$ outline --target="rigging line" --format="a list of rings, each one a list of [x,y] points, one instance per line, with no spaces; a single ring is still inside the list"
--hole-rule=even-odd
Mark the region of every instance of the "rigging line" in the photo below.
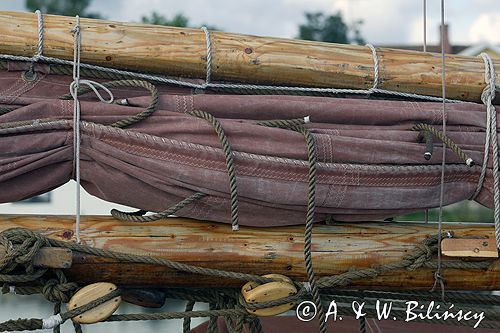
[[[438,254],[437,269],[435,273],[435,281],[431,291],[434,291],[438,284],[440,285],[442,294],[442,301],[444,302],[445,293],[444,280],[442,274],[442,263],[441,248],[442,232],[443,212],[444,190],[445,169],[446,149],[444,142],[443,143],[442,153],[441,172],[440,190],[439,201],[438,226]],[[442,131],[445,136],[446,134],[446,71],[444,43],[444,30],[445,4],[445,0],[441,0],[441,52],[442,74]]]
[[[423,0],[423,52],[427,52],[427,1],[425,0]],[[428,223],[429,221],[429,209],[426,209],[425,212],[425,222]]]
[[[423,52],[426,52],[427,50],[427,0],[423,0]]]
[[[423,52],[426,52],[427,50],[427,0],[423,0]],[[428,223],[429,221],[429,208],[425,209],[425,223]]]
[[[75,230],[76,240],[78,244],[81,242],[80,236],[81,208],[80,167],[80,104],[78,98],[78,91],[80,83],[80,52],[81,42],[80,19],[77,14],[74,28],[71,30],[74,34],[74,49],[73,72],[73,81],[70,86],[70,92],[73,97],[74,105],[74,122],[73,126],[74,132],[74,156],[73,161],[75,178],[77,185],[76,189],[75,208],[76,210],[75,215],[76,221]]]
[[[493,187],[494,196],[493,198],[494,208],[494,213],[495,235],[497,246],[498,248],[500,245],[500,192],[499,185],[500,181],[499,172],[499,168],[498,145],[496,113],[495,108],[492,102],[495,97],[495,68],[490,56],[485,53],[481,53],[481,55],[485,64],[485,81],[486,85],[481,96],[481,98],[485,106],[490,123],[487,127],[486,133],[491,132],[489,136],[489,142],[485,139],[485,160],[491,144],[492,151]],[[480,182],[481,187],[484,180],[482,172]],[[483,171],[487,167],[485,162],[483,162]]]

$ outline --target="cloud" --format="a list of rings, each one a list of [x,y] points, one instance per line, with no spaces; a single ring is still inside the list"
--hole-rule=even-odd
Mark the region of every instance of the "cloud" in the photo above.
[[[375,44],[390,44],[397,43],[406,44],[410,43],[411,27],[408,23],[421,15],[421,3],[414,1],[380,0],[360,0],[356,1],[350,0],[341,0],[333,2],[333,11],[341,10],[347,20],[351,22],[360,19],[364,22],[361,28],[361,32],[367,42]]]
[[[350,22],[360,19],[364,20],[361,30],[367,41],[377,44],[384,43],[407,41],[411,33],[411,28],[407,26],[408,17],[412,18],[420,14],[415,10],[419,6],[413,1],[387,0],[339,0],[335,1],[327,0],[266,0],[243,1],[215,0],[210,1],[194,0],[179,1],[175,0],[152,0],[148,1],[138,0],[109,0],[107,1],[93,1],[91,9],[100,12],[114,20],[131,21],[139,21],[141,16],[150,14],[153,10],[170,17],[178,13],[183,13],[189,18],[192,25],[200,25],[205,23],[219,27],[226,31],[250,34],[292,38],[297,35],[299,24],[304,22],[304,12],[308,11],[312,12],[319,11],[329,14],[333,14],[340,11],[345,19]]]
[[[484,13],[477,17],[477,18],[471,25],[468,32],[468,37],[471,42],[476,43],[481,42],[500,43],[500,11],[496,12]]]

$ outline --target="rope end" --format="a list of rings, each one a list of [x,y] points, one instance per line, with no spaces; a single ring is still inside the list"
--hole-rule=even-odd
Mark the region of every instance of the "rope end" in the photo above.
[[[310,116],[305,116],[303,120],[304,120],[304,124],[307,124],[311,122],[310,120]]]
[[[430,160],[432,156],[432,153],[430,152],[426,152],[424,153],[424,157],[426,160]]]
[[[62,318],[60,314],[56,314],[58,315],[53,315],[47,318],[42,320],[42,329],[51,329],[58,326],[63,322]]]
[[[475,164],[475,162],[471,159],[473,158],[468,158],[466,161],[466,165],[470,167],[474,166]]]
[[[239,231],[239,226],[237,225],[233,225],[232,227],[232,231]]]

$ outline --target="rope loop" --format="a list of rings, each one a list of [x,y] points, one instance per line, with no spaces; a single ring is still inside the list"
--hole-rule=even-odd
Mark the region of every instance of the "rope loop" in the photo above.
[[[70,93],[73,98],[77,98],[78,94],[78,90],[80,85],[83,84],[87,85],[95,94],[101,102],[109,104],[113,103],[114,99],[114,97],[111,91],[104,85],[95,81],[82,79],[78,81],[80,82],[74,81],[70,84]],[[104,90],[108,95],[110,99],[105,99],[100,93],[97,88]]]

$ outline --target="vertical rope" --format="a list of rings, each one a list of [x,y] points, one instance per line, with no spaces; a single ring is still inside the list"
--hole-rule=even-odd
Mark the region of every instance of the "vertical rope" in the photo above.
[[[423,0],[423,52],[426,52],[427,50],[427,7],[427,0]]]
[[[495,97],[495,70],[494,65],[489,55],[483,52],[481,55],[485,64],[485,79],[486,85],[481,96],[482,101],[486,105],[487,117],[487,135],[487,140],[485,144],[485,155],[484,160],[488,160],[486,158],[489,152],[490,143],[493,151],[492,157],[493,159],[493,172],[494,208],[495,235],[497,246],[500,250],[500,187],[499,166],[498,145],[496,111],[492,102]],[[482,171],[480,182],[481,187],[484,180],[484,176]],[[486,170],[486,165],[483,161],[483,170]],[[479,186],[476,192],[480,190]]]
[[[320,328],[320,333],[326,333],[327,329],[324,311],[322,305],[318,287],[316,281],[315,273],[313,268],[312,251],[312,238],[315,212],[316,208],[316,167],[317,157],[314,138],[311,132],[303,126],[297,127],[297,131],[303,134],[307,142],[309,167],[308,180],[308,199],[305,230],[304,237],[304,256],[308,281],[311,287],[312,296],[317,308]]]
[[[359,332],[362,333],[366,333],[366,318],[367,317],[363,316],[358,320],[359,322]]]
[[[75,231],[77,243],[81,243],[80,234],[81,201],[80,184],[80,104],[78,98],[78,91],[80,83],[80,50],[81,44],[80,21],[79,16],[76,16],[76,20],[75,27],[71,30],[74,34],[74,49],[73,72],[73,81],[70,86],[70,92],[73,97],[74,107],[74,121],[73,125],[74,143],[73,171],[77,185],[76,192],[76,222]]]
[[[191,333],[191,318],[189,317],[185,317],[183,320],[183,333]],[[185,312],[188,312],[193,311],[195,303],[194,301],[188,301],[185,308]]]
[[[211,81],[212,63],[212,53],[211,36],[209,30],[204,26],[200,29],[205,33],[206,39],[207,56],[206,71],[206,79],[205,86],[209,85]]]
[[[440,184],[439,209],[438,218],[438,254],[437,269],[435,273],[435,281],[431,291],[434,291],[438,284],[440,285],[442,294],[442,299],[444,303],[444,279],[442,275],[442,263],[441,248],[443,211],[444,189],[446,150],[447,149],[443,141],[442,148],[441,177]],[[441,0],[441,52],[442,74],[442,131],[445,136],[446,134],[446,69],[444,47],[444,22],[445,4],[445,0]]]
[[[369,47],[372,53],[374,64],[374,74],[373,85],[371,89],[370,87],[370,91],[374,91],[378,88],[379,80],[379,62],[377,52],[375,47],[371,44],[366,44],[367,47]]]
[[[39,61],[43,54],[43,18],[42,14],[40,10],[36,10],[35,13],[37,15],[37,19],[38,25],[37,24],[38,36],[37,50],[35,53],[31,58],[31,61],[29,69],[25,74],[29,75],[25,77],[31,79],[29,80],[34,80],[36,76],[34,67],[35,63]]]
[[[209,319],[209,323],[207,327],[207,333],[217,333],[218,331],[218,317],[216,316],[210,316]],[[209,309],[210,311],[215,310],[217,309],[216,304],[212,302],[213,303],[209,303]]]
[[[38,61],[39,59],[43,54],[43,41],[44,37],[43,32],[44,32],[43,27],[43,18],[42,14],[40,10],[36,10],[35,13],[37,14],[38,26],[38,42],[37,51],[33,58],[34,61]]]

